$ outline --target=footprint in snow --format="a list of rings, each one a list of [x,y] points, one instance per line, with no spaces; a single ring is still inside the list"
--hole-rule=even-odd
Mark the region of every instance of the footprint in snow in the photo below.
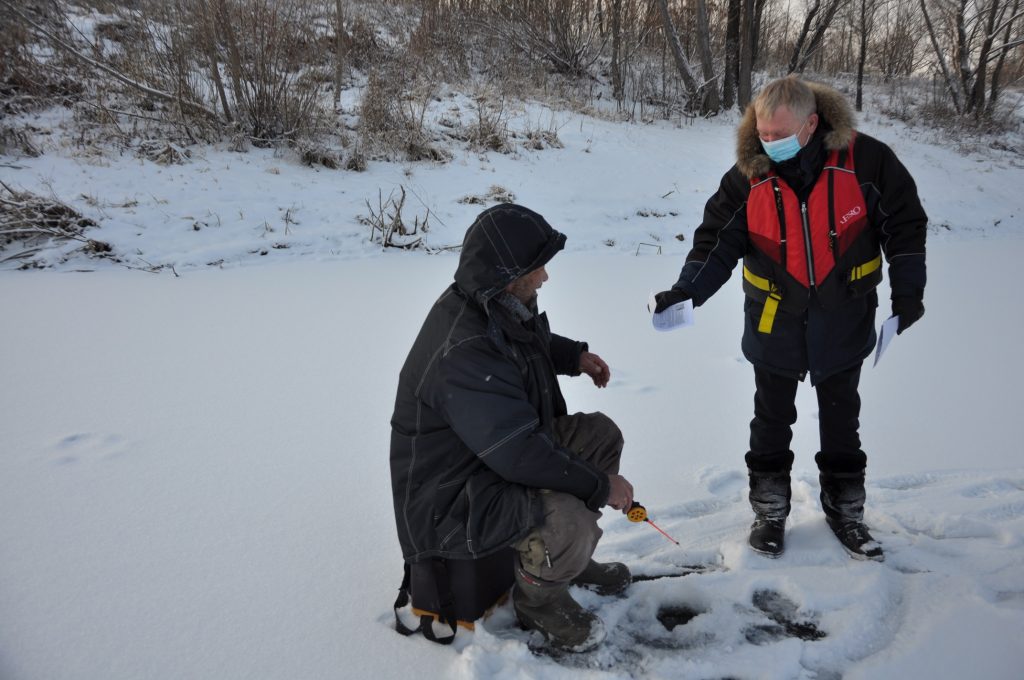
[[[922,474],[918,475],[903,475],[888,478],[876,481],[874,485],[880,488],[901,491],[906,491],[924,488],[932,485],[938,482],[940,478],[938,476],[929,474]]]
[[[739,470],[731,470],[723,471],[715,469],[708,469],[700,471],[699,476],[700,481],[712,495],[727,497],[731,499],[744,492],[747,487],[747,474]]]
[[[124,455],[127,451],[127,444],[122,436],[114,434],[76,433],[64,437],[48,449],[58,465],[73,465],[79,463],[101,460],[111,460]]]
[[[778,591],[763,589],[755,592],[752,598],[752,604],[769,619],[770,623],[755,624],[744,631],[744,635],[747,641],[756,645],[764,645],[789,637],[798,638],[805,641],[815,641],[827,637],[826,633],[818,628],[813,616],[801,616],[797,604]]]
[[[968,498],[988,498],[999,497],[1020,492],[1024,492],[1024,480],[996,479],[979,484],[967,487],[960,492],[963,497]]]

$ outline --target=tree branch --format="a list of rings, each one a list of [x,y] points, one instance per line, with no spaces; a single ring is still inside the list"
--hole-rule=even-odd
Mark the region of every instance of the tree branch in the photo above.
[[[190,108],[202,114],[215,121],[219,120],[218,114],[202,105],[153,88],[134,80],[105,64],[85,55],[72,46],[32,20],[7,0],[0,0],[2,5],[18,16],[36,31],[78,59],[111,76],[124,84],[151,96]]]

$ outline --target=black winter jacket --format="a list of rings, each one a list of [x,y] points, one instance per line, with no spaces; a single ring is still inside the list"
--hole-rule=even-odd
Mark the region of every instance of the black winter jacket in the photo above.
[[[567,412],[555,373],[579,375],[579,357],[586,345],[551,333],[544,313],[524,325],[493,299],[511,281],[546,264],[564,245],[565,238],[539,215],[519,206],[504,204],[485,210],[467,231],[454,281],[431,308],[400,373],[392,427],[390,458],[394,508],[402,554],[410,563],[431,557],[478,558],[515,543],[544,520],[536,488],[570,492],[595,510],[607,502],[608,476],[554,443],[551,421]]]
[[[769,293],[745,282],[745,324],[742,347],[745,357],[758,367],[802,380],[809,372],[812,385],[862,362],[872,351],[876,341],[875,316],[878,300],[875,288],[881,279],[881,270],[850,284],[850,272],[881,251],[887,261],[892,297],[911,297],[922,300],[926,281],[925,244],[927,218],[919,200],[914,180],[887,145],[853,129],[853,113],[842,95],[828,87],[810,83],[816,97],[819,126],[815,139],[793,160],[777,166],[764,153],[759,140],[753,108],[749,107],[737,133],[738,161],[724,176],[719,189],[706,204],[703,221],[694,236],[694,243],[674,288],[687,293],[699,307],[727,281],[740,258],[751,272],[777,286],[781,299],[770,332],[758,331]],[[791,187],[803,202],[823,169],[828,152],[848,149],[852,139],[855,174],[867,213],[867,227],[847,250],[840,249],[833,271],[813,288],[800,284],[763,250],[772,244],[756,243],[750,237],[756,226],[748,223],[747,208],[752,186],[777,171],[779,181],[805,185]],[[789,238],[803,240],[801,225],[790,225]],[[808,228],[829,231],[826,220],[811,220]]]

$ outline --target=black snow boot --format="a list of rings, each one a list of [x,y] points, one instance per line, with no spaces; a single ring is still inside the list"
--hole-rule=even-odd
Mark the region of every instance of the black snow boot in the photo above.
[[[846,551],[854,558],[884,561],[884,553],[879,543],[874,540],[863,521],[863,511],[866,498],[865,479],[866,456],[861,450],[851,454],[840,454],[820,452],[815,456],[820,470],[819,480],[821,488],[820,499],[829,526]]]
[[[851,556],[857,559],[884,561],[884,553],[880,544],[874,540],[863,522],[851,521],[847,522],[837,521],[827,518],[828,524],[842,545]]]
[[[784,550],[784,535],[786,519],[768,519],[757,517],[751,526],[749,541],[751,548],[756,552],[774,558],[780,557]]]
[[[749,500],[755,515],[755,520],[751,526],[749,542],[753,550],[770,557],[779,557],[784,551],[784,534],[786,519],[790,511],[791,493],[791,483],[790,472],[794,457],[793,451],[784,451],[766,455],[759,455],[749,452],[746,456],[749,474]]]
[[[600,618],[580,606],[568,592],[569,584],[547,582],[528,574],[521,568],[517,568],[513,598],[513,607],[519,621],[527,629],[540,631],[552,646],[565,651],[580,652],[590,650],[602,642],[606,634],[604,625]]]
[[[591,559],[584,570],[570,582],[574,585],[585,587],[594,591],[601,595],[616,595],[623,592],[630,585],[632,578],[630,571],[626,565],[618,562],[600,563]]]

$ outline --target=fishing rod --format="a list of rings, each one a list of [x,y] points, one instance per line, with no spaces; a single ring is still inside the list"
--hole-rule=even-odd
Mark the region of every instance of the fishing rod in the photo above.
[[[636,523],[645,522],[649,524],[668,539],[677,545],[680,545],[679,541],[675,540],[653,522],[648,516],[646,508],[637,501],[633,501],[632,505],[626,514],[628,519],[632,522]]]

